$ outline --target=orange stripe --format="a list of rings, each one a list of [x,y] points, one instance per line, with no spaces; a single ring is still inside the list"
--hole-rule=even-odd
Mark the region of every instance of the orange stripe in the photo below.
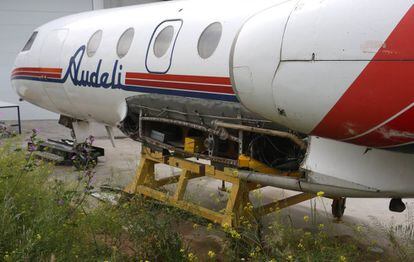
[[[201,83],[216,84],[227,85],[231,85],[231,83],[230,78],[226,77],[199,76],[179,75],[169,75],[157,74],[137,73],[127,72],[126,74],[126,78],[131,78],[129,79],[136,78],[134,79],[152,80],[156,80],[173,81],[180,82]]]
[[[32,67],[20,67],[22,68],[17,68],[12,71],[12,73],[23,72],[37,72],[54,73],[62,73],[62,69],[60,68],[50,68]]]
[[[57,78],[61,78],[61,74],[45,73],[36,73],[20,72],[16,72],[12,74],[12,77],[19,76],[42,77]]]

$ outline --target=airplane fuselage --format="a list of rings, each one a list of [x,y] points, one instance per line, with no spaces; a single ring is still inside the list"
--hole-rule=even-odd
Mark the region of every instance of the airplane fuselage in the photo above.
[[[386,196],[400,195],[413,196],[414,192],[407,183],[411,181],[411,155],[398,152],[413,153],[414,133],[414,73],[414,9],[412,0],[360,0],[356,1],[334,0],[287,0],[231,1],[178,1],[82,13],[55,20],[36,29],[32,42],[17,57],[11,79],[19,95],[27,101],[49,110],[75,119],[99,122],[109,126],[116,126],[127,118],[129,107],[126,99],[139,96],[148,97],[147,103],[157,106],[158,96],[163,99],[161,111],[168,107],[168,97],[174,98],[181,105],[203,103],[213,116],[223,117],[223,108],[242,108],[259,117],[261,121],[268,121],[302,135],[337,140],[352,156],[361,154],[368,148],[393,150],[384,155],[380,149],[366,160],[371,163],[394,159],[390,166],[406,165],[393,185],[387,185],[387,175],[373,183],[353,177],[348,180],[366,186],[359,189],[375,188],[371,192],[384,191]],[[366,172],[382,172],[374,168]],[[344,177],[340,171],[337,178]]]

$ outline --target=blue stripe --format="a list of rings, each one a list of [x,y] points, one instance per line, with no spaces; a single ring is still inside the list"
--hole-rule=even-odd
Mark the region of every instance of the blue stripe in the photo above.
[[[239,102],[235,95],[227,95],[216,93],[207,93],[192,91],[186,91],[174,90],[155,88],[151,88],[139,86],[123,85],[122,90],[133,92],[148,93],[152,93],[168,95],[187,97],[207,99],[218,100],[232,102]],[[17,76],[12,78],[12,80],[29,80],[42,82],[59,83],[63,83],[61,79],[56,79],[32,77],[22,76]]]
[[[128,91],[146,93],[152,93],[168,95],[181,96],[185,97],[200,98],[218,100],[233,102],[238,102],[238,101],[235,95],[226,95],[215,93],[205,93],[192,91],[188,91],[172,90],[166,89],[152,88],[137,86],[124,86],[124,90]]]

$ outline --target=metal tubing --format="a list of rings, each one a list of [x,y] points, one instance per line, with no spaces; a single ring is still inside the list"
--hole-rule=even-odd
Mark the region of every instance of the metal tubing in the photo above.
[[[196,154],[189,153],[183,150],[167,144],[165,143],[160,142],[154,139],[144,136],[140,138],[142,143],[143,142],[148,143],[148,144],[156,146],[166,150],[173,151],[185,156],[186,157],[193,157],[205,159],[214,161],[215,162],[235,167],[238,165],[238,161],[230,159],[212,156],[207,156],[209,155],[194,153]]]
[[[199,130],[203,132],[206,132],[211,133],[217,136],[219,136],[223,133],[219,130],[216,130],[200,125],[194,123],[177,120],[155,117],[141,117],[139,118],[143,121],[157,122],[166,123],[183,126]],[[239,138],[235,137],[231,135],[228,135],[228,139],[235,142],[239,143]]]
[[[317,184],[308,182],[302,179],[288,177],[284,176],[270,175],[262,173],[253,172],[245,171],[238,171],[238,177],[243,180],[250,182],[256,183],[265,186],[269,186],[281,188],[291,190],[312,193],[324,192],[326,196],[333,197],[341,197],[345,196],[350,197],[368,197],[366,198],[374,197],[389,197],[392,193],[372,191],[366,191],[357,189],[349,188],[345,188],[328,185]]]
[[[258,133],[267,135],[280,137],[289,139],[296,144],[303,150],[307,149],[306,148],[306,143],[296,136],[290,133],[286,132],[268,129],[259,128],[250,126],[248,126],[237,124],[228,123],[216,120],[212,122],[213,126],[218,127],[227,128],[246,131],[249,132]]]

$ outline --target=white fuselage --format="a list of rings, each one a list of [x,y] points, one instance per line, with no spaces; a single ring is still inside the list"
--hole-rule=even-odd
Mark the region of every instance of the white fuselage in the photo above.
[[[414,141],[414,15],[413,0],[267,0],[255,1],[228,0],[224,1],[176,1],[82,13],[55,20],[36,29],[37,35],[31,47],[18,55],[12,75],[12,83],[21,97],[32,103],[57,113],[81,120],[99,122],[114,127],[127,116],[126,98],[146,94],[157,94],[222,101],[229,104],[238,103],[263,118],[303,134],[339,141],[338,150],[350,159],[364,159],[364,163],[382,163],[388,159],[396,159],[388,164],[395,169],[404,164],[404,168],[389,185],[389,173],[375,168],[376,164],[371,164],[368,169],[360,165],[353,170],[353,178],[346,178],[352,184],[363,185],[374,192],[387,191],[386,196],[399,195],[414,196],[414,190],[408,185],[412,178],[409,170],[414,170],[414,155],[378,150],[383,148],[411,152]],[[317,161],[323,159],[323,148],[333,149],[328,139],[309,147],[321,151],[306,158],[304,169],[343,178],[343,174],[332,169],[326,170]],[[367,182],[371,177],[361,180],[356,172],[384,172],[374,184]],[[371,154],[365,148],[378,148]],[[100,41],[91,40],[96,33]],[[320,177],[314,181],[328,181]],[[126,42],[120,41],[126,35]],[[315,160],[312,156],[322,156]]]
[[[82,71],[97,72],[97,64],[101,62],[99,76],[107,72],[110,76],[107,82],[113,81],[112,75],[115,71],[115,83],[126,85],[126,72],[147,73],[150,68],[156,73],[163,72],[173,75],[224,77],[229,78],[229,62],[231,46],[238,32],[245,21],[256,12],[281,2],[273,0],[254,5],[249,1],[240,1],[235,7],[237,12],[228,12],[235,3],[184,1],[130,7],[84,13],[63,18],[47,24],[36,30],[39,34],[30,51],[20,53],[16,61],[16,67],[62,68],[62,79],[68,70],[74,71],[74,65],[69,63],[81,46],[86,46],[91,36],[98,30],[102,30],[102,40],[99,47],[93,57],[88,57],[86,53],[81,52],[75,57],[76,71],[76,80],[80,80]],[[112,84],[109,88],[83,86],[69,77],[64,83],[32,82],[18,80],[12,81],[20,96],[26,100],[52,111],[78,119],[98,121],[110,125],[117,125],[125,116],[126,112],[125,97],[140,94],[141,88],[119,88]],[[171,20],[180,21],[174,25],[176,40],[163,57],[155,60],[150,42],[156,28],[165,21]],[[200,35],[207,26],[219,20],[223,25],[223,31],[219,46],[210,58],[202,60],[197,51],[197,46]],[[132,27],[136,31],[129,52],[122,59],[117,56],[117,44],[120,37],[125,30]],[[118,73],[121,73],[120,82],[118,82]]]
[[[56,20],[37,29],[38,34],[31,49],[20,53],[15,64],[18,75],[14,75],[13,85],[24,99],[52,111],[79,119],[96,121],[115,126],[126,114],[125,98],[140,93],[156,93],[240,102],[249,110],[296,131],[372,147],[384,148],[404,146],[413,142],[414,127],[408,119],[414,113],[411,69],[414,65],[414,52],[411,47],[412,34],[410,30],[414,17],[411,0],[375,1],[375,9],[371,0],[354,1],[334,0],[324,1],[298,0],[230,1],[180,1],[83,13]],[[212,23],[220,23],[221,30],[217,47],[209,58],[202,58],[198,51],[203,31]],[[160,32],[168,26],[174,28],[164,53],[159,58],[154,51],[154,45]],[[122,58],[116,54],[119,38],[129,27],[134,33],[130,47]],[[102,34],[100,44],[92,57],[80,48],[86,48],[91,36],[99,30]],[[61,70],[60,81],[48,81],[47,76],[42,77],[42,68]],[[31,68],[37,73],[28,83]]]

